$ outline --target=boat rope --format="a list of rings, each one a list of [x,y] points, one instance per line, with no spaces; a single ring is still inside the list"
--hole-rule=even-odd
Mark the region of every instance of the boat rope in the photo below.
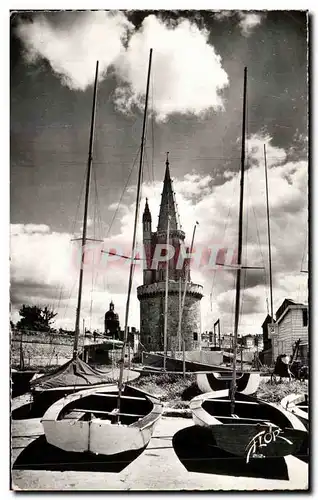
[[[122,202],[123,197],[126,192],[132,173],[136,165],[137,159],[139,158],[139,154],[141,146],[139,146],[139,147],[136,154],[126,182],[123,189],[119,200],[115,211],[110,224],[108,228],[108,230],[106,234],[106,238],[108,238],[113,225],[118,213],[120,207]]]
[[[152,74],[151,81],[151,90],[152,88],[151,95],[151,145],[152,156],[151,160],[152,174],[152,179],[154,183],[155,181],[154,168],[155,146],[155,142],[154,125],[155,120],[154,109],[154,77]]]

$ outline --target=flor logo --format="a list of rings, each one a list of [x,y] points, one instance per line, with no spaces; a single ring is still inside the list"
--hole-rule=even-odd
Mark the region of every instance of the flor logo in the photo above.
[[[246,463],[249,463],[250,457],[259,458],[263,458],[264,456],[261,449],[278,440],[283,440],[292,446],[293,442],[289,440],[281,435],[282,430],[279,428],[275,428],[269,427],[268,429],[261,431],[253,437],[251,441],[248,444],[246,448]]]

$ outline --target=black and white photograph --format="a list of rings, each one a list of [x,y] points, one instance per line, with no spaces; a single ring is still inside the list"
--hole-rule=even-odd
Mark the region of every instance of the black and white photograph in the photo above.
[[[309,331],[309,271],[310,253],[308,160],[309,130],[310,13],[302,10],[42,10],[9,11],[10,147],[10,307],[8,320],[10,343],[10,489],[15,491],[196,492],[280,491],[303,492],[310,490]]]

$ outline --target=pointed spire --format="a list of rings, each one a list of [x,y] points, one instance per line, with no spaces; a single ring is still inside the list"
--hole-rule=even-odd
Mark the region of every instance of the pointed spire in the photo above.
[[[143,216],[143,223],[146,222],[150,222],[152,221],[151,214],[149,208],[148,202],[148,198],[146,198],[146,202],[144,211]]]
[[[172,184],[169,167],[169,152],[167,152],[166,163],[166,168],[163,189],[161,200],[161,204],[160,209],[158,227],[158,231],[163,231],[167,230],[168,220],[168,215],[170,215],[170,230],[176,230],[178,229],[177,225],[176,210],[173,193]]]

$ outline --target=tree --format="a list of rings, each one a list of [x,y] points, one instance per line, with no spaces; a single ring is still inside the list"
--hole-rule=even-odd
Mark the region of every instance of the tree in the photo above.
[[[37,306],[33,306],[23,305],[19,312],[22,319],[18,321],[16,327],[19,329],[25,329],[37,331],[43,331],[47,332],[51,331],[51,324],[57,313],[47,307],[41,308]]]

